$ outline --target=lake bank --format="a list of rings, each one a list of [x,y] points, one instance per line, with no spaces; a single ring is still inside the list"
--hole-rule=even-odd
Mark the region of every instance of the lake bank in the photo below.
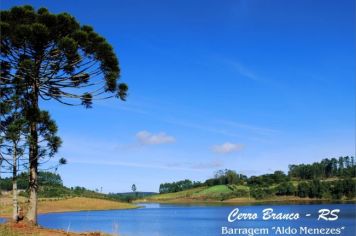
[[[40,214],[58,212],[70,212],[81,211],[106,210],[129,209],[134,209],[139,207],[133,204],[122,202],[103,199],[88,198],[82,197],[73,197],[75,198],[55,199],[41,199],[38,204],[38,213]],[[7,218],[11,217],[12,211],[11,199],[1,198],[1,204],[0,217]],[[21,208],[26,209],[26,204],[25,199],[22,199],[19,204]]]
[[[79,233],[68,232],[64,230],[58,230],[45,228],[38,226],[34,226],[23,222],[15,223],[9,222],[4,224],[0,224],[0,236],[24,236],[22,235],[31,236],[49,236],[47,235],[54,236],[111,236],[108,234],[103,233],[99,232],[95,232]]]
[[[137,205],[121,202],[101,199],[78,197],[62,199],[41,199],[39,202],[39,206],[38,210],[39,214],[59,212],[69,212],[92,211],[109,210],[134,209],[139,207]],[[39,236],[75,236],[79,235],[86,236],[105,236],[109,235],[99,232],[77,233],[63,231],[65,230],[57,230],[30,225],[25,222],[14,223],[10,222],[12,211],[11,198],[7,198],[3,197],[1,200],[1,204],[0,217],[8,219],[8,222],[0,224],[0,236],[17,236],[26,235],[30,236],[34,235]],[[25,199],[20,197],[20,206],[25,208]]]
[[[4,224],[0,224],[0,236],[49,236],[47,235],[54,236],[112,236],[112,235],[100,232],[84,232],[80,233],[68,232],[64,230],[63,230],[44,228],[40,226],[34,226],[23,222],[15,223],[9,222]]]
[[[192,204],[165,204],[149,203],[140,205],[144,207],[133,210],[121,210],[81,212],[51,213],[40,215],[39,220],[40,225],[47,228],[65,230],[69,227],[72,232],[94,231],[98,231],[116,235],[135,236],[154,236],[159,235],[182,236],[208,236],[221,235],[221,231],[224,226],[232,228],[236,227],[247,228],[256,225],[270,231],[265,235],[274,235],[272,232],[275,226],[298,228],[301,226],[311,228],[330,228],[345,227],[342,235],[349,236],[355,235],[354,220],[356,209],[354,204],[314,204],[272,205],[268,204],[264,205],[238,206],[240,210],[241,213],[256,213],[258,216],[256,220],[242,220],[238,222],[228,222],[227,216],[237,207],[236,205],[221,205],[217,206]],[[277,222],[274,220],[262,220],[262,212],[267,208],[272,208],[273,212],[285,214],[298,213],[301,217],[296,221],[281,220]],[[328,209],[340,209],[338,216],[340,220],[331,222],[318,220],[318,211],[325,208]]]
[[[264,199],[259,200],[252,198],[234,198],[221,201],[221,200],[208,199],[190,198],[171,198],[173,199],[166,198],[162,199],[158,198],[149,198],[141,200],[135,201],[135,203],[146,203],[179,204],[193,204],[224,205],[248,205],[271,204],[278,204],[282,205],[299,204],[319,204],[327,203],[325,204],[332,203],[356,203],[356,199],[348,200],[337,200],[325,199],[305,198],[301,198],[293,196],[283,196],[279,197],[275,197]]]

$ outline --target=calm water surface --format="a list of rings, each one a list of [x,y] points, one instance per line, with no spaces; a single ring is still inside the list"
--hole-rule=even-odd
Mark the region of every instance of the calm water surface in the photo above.
[[[247,206],[208,206],[186,205],[156,204],[151,204],[140,204],[144,207],[139,209],[123,210],[97,211],[43,214],[39,216],[39,224],[45,227],[51,228],[68,230],[77,232],[90,231],[100,231],[110,233],[119,233],[120,236],[211,236],[222,235],[222,227],[241,228],[268,228],[268,234],[263,235],[276,235],[271,227],[293,227],[299,230],[299,227],[304,226],[312,228],[344,228],[339,235],[355,236],[356,232],[355,228],[356,224],[356,204],[333,204],[311,205],[267,205]],[[262,210],[266,208],[273,208],[274,212],[291,213],[298,213],[302,216],[299,220],[293,221],[262,220]],[[237,221],[232,223],[227,222],[227,217],[232,210],[238,207],[240,212],[249,213],[257,213],[260,219],[254,220]],[[340,209],[339,220],[333,221],[317,220],[319,210],[324,208],[329,209]],[[306,235],[299,232],[295,235]],[[248,234],[234,234],[237,235],[250,235]]]

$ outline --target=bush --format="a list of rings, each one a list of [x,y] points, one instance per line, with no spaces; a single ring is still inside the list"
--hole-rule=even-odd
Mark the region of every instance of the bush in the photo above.
[[[252,188],[251,191],[251,196],[258,200],[264,199],[269,197],[273,196],[273,190],[269,188],[262,188],[258,187],[256,188]]]
[[[275,192],[276,190],[276,195],[281,196],[288,196],[295,195],[296,189],[292,182],[283,182],[276,187]]]
[[[297,195],[298,196],[302,198],[304,198],[308,196],[309,194],[309,184],[306,182],[302,182],[298,184],[298,188]]]

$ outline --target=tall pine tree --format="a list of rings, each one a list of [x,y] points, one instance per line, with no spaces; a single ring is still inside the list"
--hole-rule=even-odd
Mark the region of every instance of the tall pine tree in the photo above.
[[[125,100],[128,88],[124,83],[117,84],[120,73],[118,61],[113,49],[105,39],[94,31],[92,27],[79,24],[74,17],[66,13],[52,14],[45,8],[41,8],[36,11],[30,6],[13,7],[7,11],[1,11],[1,51],[0,55],[1,65],[1,72],[0,88],[4,90],[13,89],[19,92],[26,102],[24,106],[25,116],[29,124],[29,165],[30,177],[29,182],[30,202],[26,217],[30,221],[37,224],[37,195],[38,189],[37,178],[40,152],[39,143],[40,122],[42,118],[38,100],[54,100],[67,105],[82,105],[90,109],[93,99],[104,99],[115,97]]]

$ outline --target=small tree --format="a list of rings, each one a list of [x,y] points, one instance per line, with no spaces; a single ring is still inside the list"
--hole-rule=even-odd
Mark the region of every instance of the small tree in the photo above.
[[[12,167],[13,199],[13,214],[12,219],[17,222],[18,218],[18,205],[17,194],[18,196],[17,189],[17,174],[19,166],[18,162],[21,156],[22,158],[26,145],[26,139],[22,138],[22,136],[26,135],[25,120],[17,117],[15,113],[14,119],[9,123],[5,138],[11,146],[7,150],[7,155],[12,156],[12,164],[11,162]]]
[[[2,161],[5,161],[9,168],[9,172],[12,172],[13,208],[13,213],[12,218],[15,222],[18,220],[17,179],[17,172],[20,167],[19,165],[20,159],[23,155],[27,145],[28,136],[27,127],[27,123],[22,114],[21,105],[22,99],[16,99],[18,98],[17,94],[15,90],[10,88],[6,88],[1,92],[0,103],[1,110],[0,129],[0,149],[1,157]],[[4,73],[4,68],[1,68],[1,75],[5,74]]]
[[[128,88],[126,84],[117,84],[120,72],[118,61],[113,49],[106,40],[95,32],[92,27],[85,25],[81,26],[74,17],[66,13],[52,14],[45,8],[41,8],[36,11],[30,6],[13,7],[7,11],[1,11],[1,26],[0,57],[2,68],[7,69],[1,74],[0,89],[12,88],[20,91],[22,95],[27,101],[24,107],[25,114],[29,124],[29,167],[30,171],[29,186],[30,195],[28,212],[26,216],[28,220],[37,223],[37,198],[38,188],[37,179],[40,151],[38,146],[39,140],[39,128],[40,116],[39,99],[48,100],[53,99],[63,104],[70,105],[83,105],[87,108],[91,108],[93,99],[104,99],[115,97],[125,100]]]
[[[17,174],[20,170],[21,167],[27,167],[31,163],[25,162],[22,158],[29,143],[29,126],[27,121],[23,115],[23,112],[18,102],[23,101],[20,99],[10,99],[1,101],[0,105],[6,104],[8,108],[11,107],[6,114],[2,113],[0,125],[1,141],[1,152],[2,160],[5,160],[10,168],[12,168],[13,200],[13,220],[17,221],[18,219],[17,180]],[[40,113],[38,127],[40,141],[38,145],[39,152],[38,159],[43,161],[41,164],[48,161],[47,157],[52,158],[61,144],[60,138],[56,135],[57,131],[57,127],[53,120],[50,119],[48,112],[42,111]],[[58,165],[66,163],[65,159],[61,158],[59,164],[53,167],[58,167]],[[9,162],[11,158],[13,162]]]
[[[238,175],[237,175],[236,171],[231,170],[227,170],[226,169],[225,174],[227,180],[227,184],[237,184],[239,179]]]
[[[137,189],[135,184],[133,184],[131,188],[132,191],[135,195],[137,198],[137,191],[136,193]]]

